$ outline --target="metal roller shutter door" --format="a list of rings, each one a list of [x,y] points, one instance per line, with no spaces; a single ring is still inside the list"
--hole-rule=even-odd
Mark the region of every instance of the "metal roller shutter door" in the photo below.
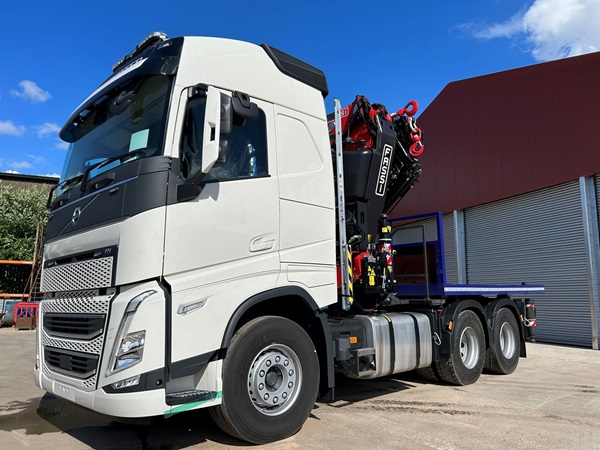
[[[454,216],[453,213],[443,214],[444,245],[446,268],[446,279],[447,283],[454,284],[458,284],[457,255],[457,250],[455,232]]]
[[[468,283],[541,283],[545,285],[545,293],[535,298],[538,319],[537,338],[542,341],[591,346],[592,335],[587,273],[585,239],[583,228],[579,182],[575,181],[479,206],[465,210],[467,277]]]
[[[596,277],[594,285],[594,295],[597,302],[600,302],[600,288],[599,284],[600,280],[600,275],[596,263],[597,262],[595,258],[593,258],[592,270]],[[595,185],[596,207],[598,224],[600,225],[600,173],[594,176]],[[600,331],[600,305],[596,303],[596,313],[597,327]],[[597,238],[600,239],[600,234]]]

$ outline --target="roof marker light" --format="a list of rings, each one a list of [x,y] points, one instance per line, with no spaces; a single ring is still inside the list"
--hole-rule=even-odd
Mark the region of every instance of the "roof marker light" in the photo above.
[[[114,72],[126,62],[130,60],[136,56],[140,54],[145,50],[158,42],[163,42],[167,40],[168,36],[163,32],[153,32],[141,41],[130,53],[126,55],[113,66],[112,71]]]

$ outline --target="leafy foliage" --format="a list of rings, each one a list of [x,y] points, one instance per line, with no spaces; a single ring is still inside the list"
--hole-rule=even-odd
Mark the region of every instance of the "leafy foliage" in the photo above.
[[[47,223],[46,194],[43,190],[36,187],[24,189],[16,189],[11,186],[0,183],[0,260],[33,260],[35,243],[37,223],[41,221],[44,225]]]

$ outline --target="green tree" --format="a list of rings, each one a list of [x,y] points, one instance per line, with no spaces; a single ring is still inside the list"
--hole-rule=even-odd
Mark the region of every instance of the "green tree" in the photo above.
[[[47,194],[41,189],[34,187],[23,189],[17,189],[5,184],[0,183],[0,260],[33,260],[34,253],[37,223],[41,222],[45,225],[47,221],[47,213],[46,204]]]

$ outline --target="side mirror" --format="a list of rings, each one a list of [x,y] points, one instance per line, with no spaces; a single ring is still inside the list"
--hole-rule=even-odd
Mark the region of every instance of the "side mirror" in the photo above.
[[[227,140],[221,140],[219,144],[219,156],[216,162],[216,164],[222,164],[226,163],[227,160],[228,142]]]
[[[201,170],[202,174],[207,174],[218,159],[219,155],[219,151],[221,112],[221,93],[215,88],[209,85],[207,94],[202,143],[202,161]]]
[[[189,123],[187,129],[191,134],[188,138],[192,148],[192,153],[201,152],[201,162],[199,170],[190,178],[184,183],[177,186],[177,195],[178,201],[186,201],[195,198],[201,191],[200,183],[204,177],[210,170],[220,157],[224,157],[226,150],[221,149],[222,145],[220,139],[221,113],[221,98],[222,94],[214,87],[208,86],[206,93],[204,115],[203,120],[200,116],[199,119],[203,126],[193,127]],[[194,122],[194,116],[190,116],[190,120]],[[202,130],[201,136],[199,130]],[[201,147],[197,144],[201,143]]]
[[[221,135],[227,134],[231,133],[232,129],[233,117],[232,100],[230,96],[221,93],[221,112],[220,127]]]
[[[245,93],[238,91],[233,91],[232,103],[233,111],[235,115],[243,119],[254,119],[258,117],[259,113],[258,106],[250,101],[250,97]]]

